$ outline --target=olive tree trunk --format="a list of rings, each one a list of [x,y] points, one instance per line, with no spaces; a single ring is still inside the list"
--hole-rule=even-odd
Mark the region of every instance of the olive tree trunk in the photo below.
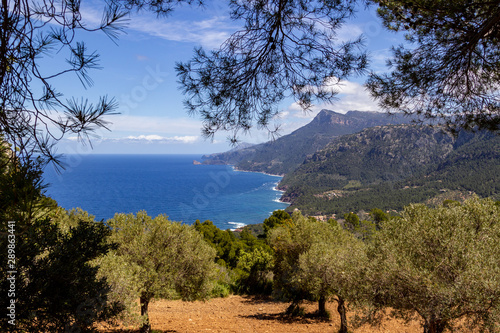
[[[424,332],[425,333],[443,333],[446,327],[446,322],[439,319],[433,318],[429,319],[425,319]]]
[[[327,317],[326,304],[326,297],[322,295],[319,299],[318,302],[318,313],[320,317]]]
[[[341,320],[340,326],[339,333],[348,333],[347,322],[346,312],[345,303],[344,299],[342,297],[338,297],[337,301],[338,303],[338,305],[337,310],[340,316],[340,320]]]
[[[150,333],[151,331],[151,325],[149,320],[148,309],[149,304],[150,300],[149,298],[140,297],[141,315],[144,319],[143,318],[144,321],[140,329],[140,333]]]
[[[302,301],[302,299],[294,299],[287,309],[286,312],[286,314],[293,317],[298,315],[300,311],[300,305]]]

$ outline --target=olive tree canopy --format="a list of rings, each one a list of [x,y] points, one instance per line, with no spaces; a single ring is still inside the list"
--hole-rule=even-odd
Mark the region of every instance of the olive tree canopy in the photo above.
[[[112,229],[111,241],[118,243],[118,248],[105,258],[103,264],[103,274],[109,278],[116,291],[122,289],[123,296],[139,297],[141,305],[141,314],[145,320],[140,332],[149,332],[151,328],[148,317],[148,304],[154,298],[193,300],[206,298],[211,290],[212,277],[215,270],[215,251],[192,226],[170,221],[164,215],[160,215],[153,219],[143,211],[136,214],[116,214],[114,218],[106,222]],[[129,274],[128,278],[124,279],[123,274]],[[117,270],[124,273],[116,274]],[[108,275],[105,268],[109,268]]]
[[[318,301],[320,315],[326,315],[325,303],[333,298],[338,302],[338,311],[341,318],[341,327],[340,332],[348,332],[345,301],[355,304],[364,291],[363,282],[363,269],[366,265],[365,245],[361,241],[337,224],[324,222],[302,216],[301,212],[294,212],[290,222],[277,226],[269,231],[268,239],[275,251],[274,286],[274,293],[284,299],[288,299],[293,301],[289,311],[294,309],[301,300],[310,298]]]
[[[373,246],[369,252],[369,271],[367,275],[373,291],[373,302],[381,309],[388,307],[394,308],[393,315],[407,319],[421,319],[425,332],[443,332],[446,328],[452,331],[460,324],[466,325],[467,331],[488,330],[498,330],[500,314],[500,246],[500,206],[490,200],[473,198],[461,204],[453,204],[436,208],[429,208],[423,205],[411,205],[404,210],[401,217],[381,222],[381,231],[375,234]]]

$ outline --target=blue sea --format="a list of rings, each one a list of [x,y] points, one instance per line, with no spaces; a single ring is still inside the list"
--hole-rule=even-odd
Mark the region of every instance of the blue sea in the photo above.
[[[232,229],[249,224],[260,223],[275,210],[287,208],[287,204],[277,201],[282,193],[274,189],[281,177],[257,173],[236,171],[232,166],[218,165],[194,165],[193,160],[200,160],[200,155],[66,155],[64,161],[67,167],[58,173],[50,166],[45,169],[45,180],[49,185],[46,194],[56,200],[59,205],[67,209],[79,207],[93,215],[99,220],[106,220],[113,217],[115,213],[136,213],[144,209],[150,216],[165,214],[172,220],[191,224],[198,219],[201,221],[210,220],[221,229]]]

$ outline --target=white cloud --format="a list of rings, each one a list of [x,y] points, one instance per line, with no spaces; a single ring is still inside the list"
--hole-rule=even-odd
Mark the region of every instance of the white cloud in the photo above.
[[[380,111],[378,106],[364,86],[358,83],[346,81],[342,81],[341,85],[339,87],[339,100],[332,105],[337,112],[345,112],[353,110],[362,111]]]
[[[200,138],[197,136],[181,136],[165,137],[157,135],[140,135],[138,136],[129,136],[124,138],[112,139],[112,141],[122,142],[143,143],[160,143],[169,144],[173,143],[192,144],[197,142]]]
[[[133,30],[153,36],[172,41],[183,42],[191,42],[196,43],[208,48],[215,48],[219,46],[237,29],[228,17],[219,11],[210,13],[211,17],[205,18],[175,19],[175,17],[159,18],[152,13],[144,12],[134,12],[129,19],[122,20],[128,30]],[[100,8],[94,4],[90,5],[82,6],[81,13],[85,23],[91,28],[98,27],[101,23],[104,8]]]
[[[87,27],[91,29],[99,27],[102,22],[104,7],[99,8],[94,4],[86,4],[82,3],[82,5],[80,9],[80,13],[82,17],[82,21],[87,25],[91,25]]]
[[[352,24],[343,24],[336,34],[337,39],[342,42],[346,42],[355,40],[360,37],[363,33],[363,29],[360,25]]]
[[[321,89],[334,89],[338,91],[337,99],[332,103],[322,103],[313,105],[310,110],[305,111],[295,102],[291,103],[282,113],[278,120],[283,123],[283,131],[286,134],[306,124],[314,118],[322,109],[326,109],[341,113],[355,110],[360,111],[379,111],[379,107],[370,95],[363,85],[355,82],[343,80],[334,85],[337,80],[332,80],[330,84]]]
[[[133,140],[139,140],[156,141],[163,140],[164,138],[158,135],[141,135],[137,136],[129,136],[124,139]]]
[[[338,91],[337,100],[330,104],[320,104],[315,106],[312,110],[318,111],[325,108],[334,110],[335,112],[345,113],[352,110],[363,111],[376,111],[380,109],[377,104],[363,85],[355,82],[344,80],[340,80],[333,78],[324,86],[320,89],[329,90],[333,90]]]
[[[156,37],[172,41],[183,42],[191,42],[203,45],[208,48],[217,48],[226,40],[235,29],[229,22],[226,16],[216,16],[206,19],[198,21],[168,20],[162,20],[150,17],[146,15],[142,15],[130,21],[129,27],[134,30]]]
[[[370,56],[370,70],[376,73],[383,73],[388,72],[387,61],[387,60],[392,58],[392,53],[391,49],[387,48],[388,49],[381,49],[371,53]]]
[[[280,112],[273,117],[273,119],[277,119],[277,120],[281,119],[286,118],[290,115],[290,111],[288,110],[281,110]]]
[[[200,136],[194,136],[190,135],[180,136],[177,135],[173,136],[164,136],[153,134],[143,134],[139,135],[131,135],[124,137],[115,137],[111,138],[103,137],[98,137],[94,142],[100,144],[105,142],[122,143],[136,143],[147,144],[151,143],[166,144],[191,144],[195,143],[202,142]],[[70,142],[76,142],[80,143],[80,140],[76,137],[72,136],[65,139]]]

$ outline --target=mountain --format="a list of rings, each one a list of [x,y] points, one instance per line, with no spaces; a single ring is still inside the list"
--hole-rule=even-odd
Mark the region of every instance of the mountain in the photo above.
[[[403,124],[392,126],[379,126],[365,129],[358,133],[340,137],[306,159],[303,164],[285,176],[280,183],[279,188],[285,191],[283,199],[292,203],[291,209],[298,208],[307,214],[328,214],[364,210],[375,208],[388,209],[400,209],[409,203],[425,202],[434,197],[454,199],[469,195],[473,192],[481,196],[491,196],[498,199],[500,192],[500,136],[482,132],[477,133],[463,132],[455,137],[436,127]]]
[[[226,152],[222,153],[216,153],[208,155],[202,155],[203,164],[216,165],[234,165],[243,158],[247,155],[250,150],[250,148],[255,146],[254,144],[246,143],[239,143],[236,147]]]
[[[323,148],[334,139],[340,136],[358,132],[366,128],[382,125],[410,123],[410,119],[399,114],[390,116],[381,112],[350,111],[344,114],[324,109],[308,124],[289,134],[272,141],[223,153],[202,156],[204,164],[227,164],[234,165],[241,170],[262,172],[283,175],[292,171],[303,163],[308,156]]]

